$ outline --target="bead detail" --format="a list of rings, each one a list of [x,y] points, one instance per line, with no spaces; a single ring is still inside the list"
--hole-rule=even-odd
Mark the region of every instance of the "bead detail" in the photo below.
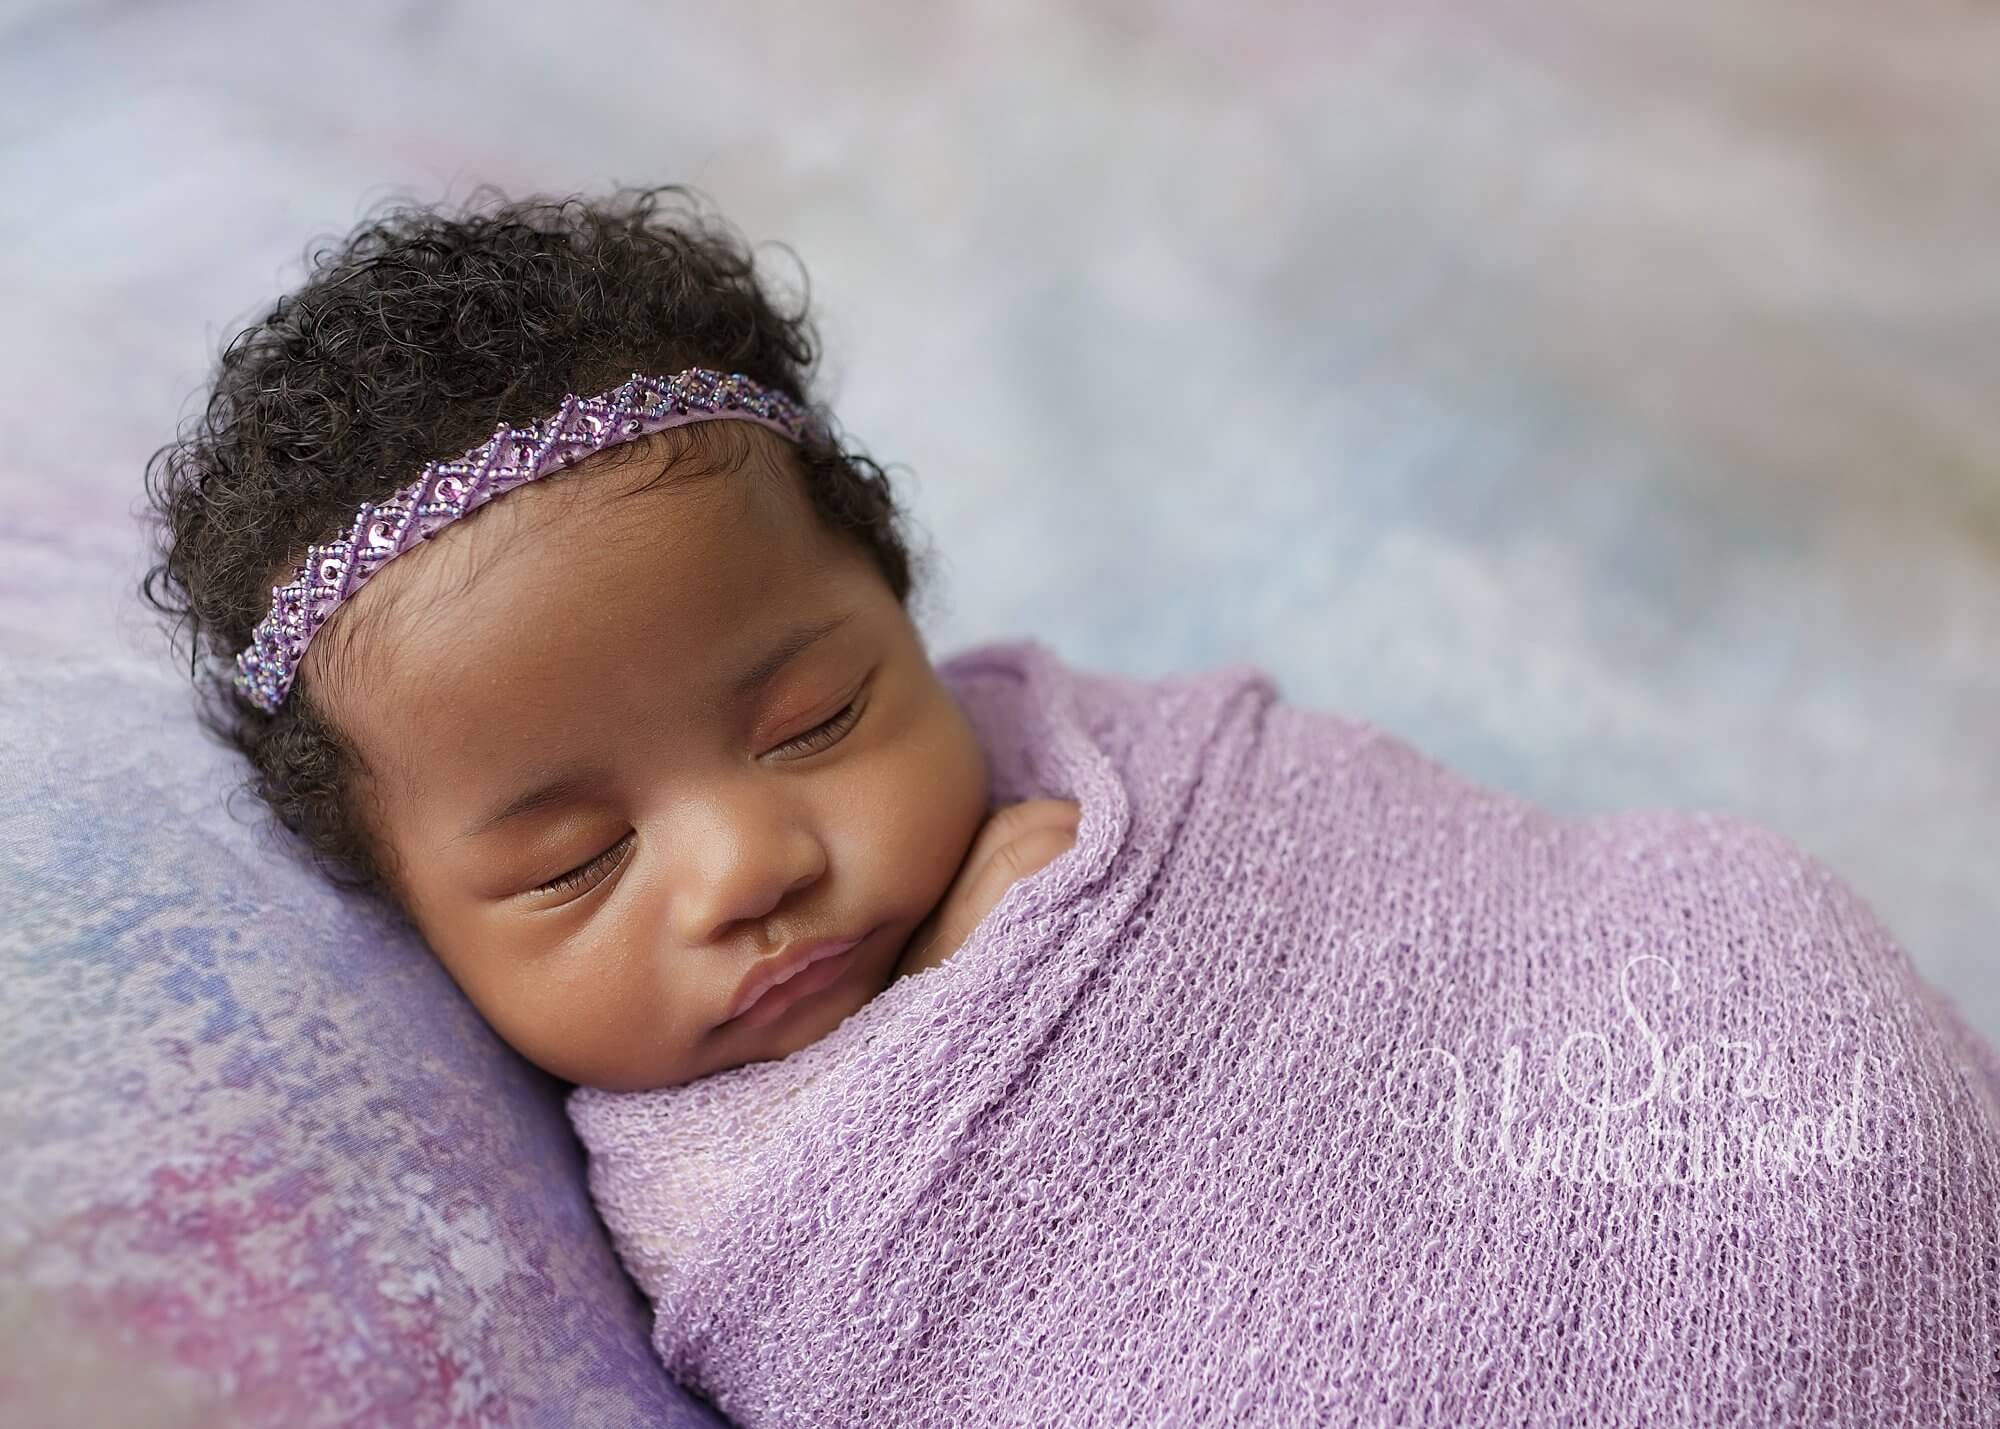
[[[235,689],[254,707],[275,714],[288,695],[308,643],[336,609],[362,587],[389,560],[436,535],[442,528],[504,493],[566,469],[590,455],[645,435],[711,419],[751,420],[799,443],[815,421],[810,410],[784,393],[765,387],[743,374],[691,368],[665,378],[638,374],[612,391],[587,399],[568,394],[554,417],[516,429],[501,423],[489,440],[454,460],[430,463],[414,481],[378,503],[364,503],[340,539],[310,547],[301,568],[287,584],[273,588],[271,609],[256,627],[251,644],[236,656]]]

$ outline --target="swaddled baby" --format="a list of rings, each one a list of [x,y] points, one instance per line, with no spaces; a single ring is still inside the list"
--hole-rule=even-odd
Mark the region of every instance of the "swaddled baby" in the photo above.
[[[1032,642],[991,646],[933,667],[907,611],[915,573],[884,476],[807,403],[811,330],[770,303],[726,229],[662,212],[654,193],[452,216],[412,209],[359,232],[228,350],[200,427],[156,463],[165,545],[148,592],[193,627],[214,723],[250,760],[256,790],[338,877],[395,901],[499,1036],[566,1081],[600,1212],[657,1314],[654,1344],[667,1368],[741,1424],[1996,1424],[2000,1405],[2000,1070],[1840,881],[1779,838],[1738,821],[1664,812],[1567,821],[1468,782],[1366,724],[1280,705],[1268,680],[1243,667],[1146,684],[1074,671]]]
[[[764,296],[730,233],[642,193],[587,206],[527,203],[475,217],[406,210],[362,230],[229,349],[200,428],[155,461],[166,546],[149,587],[212,655],[210,718],[250,759],[256,790],[337,877],[394,900],[495,1031],[529,1059],[562,1079],[612,1090],[662,1087],[807,1046],[887,985],[947,957],[1010,881],[1069,846],[1075,807],[1043,800],[994,813],[980,747],[933,668],[907,609],[915,573],[889,484],[803,405],[813,334]]]

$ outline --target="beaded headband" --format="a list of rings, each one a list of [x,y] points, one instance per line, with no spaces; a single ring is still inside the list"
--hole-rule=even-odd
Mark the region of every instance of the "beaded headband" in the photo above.
[[[669,428],[717,419],[749,420],[800,442],[813,419],[809,410],[785,394],[762,386],[743,374],[691,368],[663,379],[634,373],[624,385],[593,398],[566,397],[555,415],[519,429],[502,423],[488,441],[455,460],[429,463],[419,478],[378,503],[363,503],[342,538],[312,546],[291,582],[273,588],[271,609],[254,630],[252,643],[236,656],[235,689],[257,708],[275,714],[289,693],[308,643],[337,609],[391,560],[497,496],[560,471],[597,452]]]

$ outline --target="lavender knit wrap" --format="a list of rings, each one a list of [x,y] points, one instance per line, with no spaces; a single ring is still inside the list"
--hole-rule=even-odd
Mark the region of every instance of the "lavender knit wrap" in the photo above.
[[[1076,847],[1012,889],[950,961],[897,983],[803,1051],[657,1092],[572,1092],[593,1194],[625,1265],[656,1306],[655,1346],[667,1370],[741,1426],[973,1425],[1846,1426],[2000,1426],[2000,1059],[1924,981],[1861,900],[1827,869],[1778,835],[1732,816],[1655,810],[1566,818],[1466,780],[1366,722],[1282,705],[1267,677],[1245,665],[1150,682],[1080,672],[1025,642],[978,647],[940,666],[985,747],[1000,801],[1055,794],[1082,804]]]

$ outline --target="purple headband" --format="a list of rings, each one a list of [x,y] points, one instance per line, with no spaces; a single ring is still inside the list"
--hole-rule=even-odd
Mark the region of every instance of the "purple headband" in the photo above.
[[[379,503],[363,503],[343,537],[310,548],[293,580],[272,590],[273,606],[254,630],[252,644],[237,655],[234,686],[251,704],[275,714],[289,693],[308,643],[341,604],[361,588],[384,564],[499,495],[558,472],[597,452],[669,428],[715,419],[750,420],[799,442],[813,418],[802,404],[741,374],[692,367],[665,379],[637,374],[615,390],[589,399],[567,395],[556,415],[520,429],[501,424],[489,440],[456,460],[428,464],[419,478]]]

